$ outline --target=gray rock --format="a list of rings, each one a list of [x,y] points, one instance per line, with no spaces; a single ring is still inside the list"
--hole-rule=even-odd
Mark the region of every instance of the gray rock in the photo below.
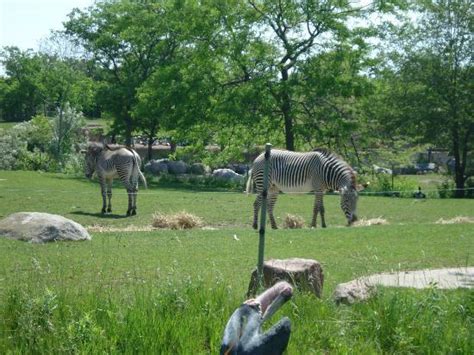
[[[247,165],[243,164],[230,164],[228,167],[228,168],[241,175],[245,175],[248,172],[249,168]]]
[[[333,294],[333,300],[338,304],[342,303],[347,304],[353,304],[357,302],[361,302],[367,300],[375,294],[376,289],[375,285],[370,284],[363,279],[356,279],[349,282],[345,283],[338,284]]]
[[[263,268],[264,286],[266,288],[270,287],[279,281],[286,281],[298,288],[298,289],[310,291],[320,298],[322,294],[324,279],[323,269],[318,261],[310,259],[291,258],[289,259],[272,259],[264,262]],[[248,296],[255,295],[258,286],[257,277],[257,269],[252,273],[248,291]]]
[[[230,169],[215,169],[212,174],[214,178],[230,181],[240,182],[244,180],[244,176],[238,174],[232,170]]]
[[[144,168],[144,170],[148,172],[154,174],[152,175],[167,174],[168,172],[168,159],[160,159],[158,160],[152,160],[147,163]]]
[[[189,165],[182,161],[168,161],[168,170],[170,174],[174,174],[177,175],[181,174],[185,174],[190,170]]]
[[[209,167],[201,163],[193,163],[190,168],[190,172],[191,174],[200,175],[205,175],[208,171],[209,173]]]
[[[85,228],[79,224],[71,220],[61,216],[47,213],[29,212],[19,212],[11,215],[0,221],[0,237],[5,237],[35,243],[43,243],[47,242],[69,240],[73,241],[86,240],[90,240],[91,237]]]

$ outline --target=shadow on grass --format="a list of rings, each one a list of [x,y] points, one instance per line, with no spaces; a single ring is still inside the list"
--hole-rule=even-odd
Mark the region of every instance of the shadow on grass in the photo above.
[[[69,213],[71,213],[71,214],[84,216],[88,216],[100,218],[105,219],[118,219],[127,218],[129,217],[125,215],[111,214],[113,213],[104,214],[100,212],[94,213],[87,212],[81,211],[74,211]]]

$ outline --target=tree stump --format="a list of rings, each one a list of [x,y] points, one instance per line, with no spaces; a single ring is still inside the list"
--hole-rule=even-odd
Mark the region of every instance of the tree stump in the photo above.
[[[290,259],[272,259],[264,262],[263,269],[263,286],[267,289],[279,281],[287,281],[298,289],[312,292],[319,298],[321,298],[324,279],[323,271],[319,262],[311,259],[292,258]],[[253,270],[249,285],[247,296],[254,296],[257,292],[258,287],[257,270]]]

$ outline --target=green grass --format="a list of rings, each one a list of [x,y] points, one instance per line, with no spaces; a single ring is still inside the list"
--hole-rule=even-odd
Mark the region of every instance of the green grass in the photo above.
[[[148,190],[141,190],[138,199],[138,216],[122,219],[126,208],[126,195],[119,185],[114,191],[114,216],[100,217],[101,199],[97,182],[69,178],[63,175],[1,171],[0,176],[0,216],[19,211],[41,211],[60,214],[84,224],[120,227],[149,225],[154,211],[166,213],[185,210],[203,218],[210,230],[94,233],[91,242],[36,245],[0,238],[0,353],[157,353],[170,354],[217,353],[224,327],[230,314],[244,300],[249,280],[257,258],[258,234],[250,228],[253,198],[242,193],[190,190],[153,186]],[[299,292],[275,317],[286,315],[291,319],[293,328],[288,354],[328,353],[470,353],[473,347],[474,293],[468,290],[442,291],[435,288],[426,291],[381,289],[374,299],[364,304],[337,307],[330,299],[336,284],[373,272],[473,265],[474,229],[471,224],[441,225],[433,223],[438,219],[473,215],[474,200],[419,200],[361,196],[358,215],[363,218],[384,217],[390,224],[381,226],[347,228],[336,196],[326,196],[325,200],[328,228],[267,231],[265,258],[303,257],[319,260],[324,268],[325,281],[322,300]],[[282,220],[286,213],[299,214],[309,222],[313,199],[308,195],[281,195],[276,206],[276,215]]]

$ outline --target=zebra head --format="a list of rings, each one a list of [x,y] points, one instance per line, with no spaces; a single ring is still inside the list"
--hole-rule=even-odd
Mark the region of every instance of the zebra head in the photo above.
[[[85,152],[85,162],[84,171],[86,178],[90,179],[95,171],[96,169],[97,162],[100,155],[104,149],[103,145],[99,143],[90,143],[87,148]]]
[[[348,222],[348,226],[349,226],[358,219],[356,212],[358,196],[357,189],[351,186],[346,186],[340,189],[341,201],[341,207],[346,217]]]

